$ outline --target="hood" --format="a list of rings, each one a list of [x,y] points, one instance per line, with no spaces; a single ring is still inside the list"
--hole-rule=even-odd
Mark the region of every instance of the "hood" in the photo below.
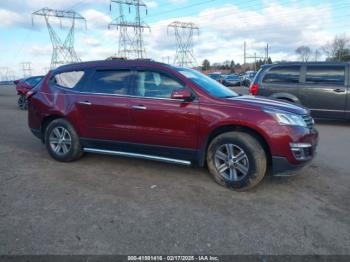
[[[234,101],[248,105],[255,106],[262,108],[271,108],[285,111],[296,114],[303,115],[311,113],[308,109],[300,105],[295,104],[282,101],[277,99],[273,99],[261,97],[249,96],[240,96],[228,99]]]

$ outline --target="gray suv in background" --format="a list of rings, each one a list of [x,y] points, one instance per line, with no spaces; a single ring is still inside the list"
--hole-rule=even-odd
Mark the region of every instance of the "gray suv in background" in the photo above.
[[[257,74],[250,86],[250,93],[254,95],[262,96],[279,99],[300,104],[311,109],[312,115],[317,118],[340,119],[350,119],[350,112],[349,63],[319,62],[310,62],[306,63],[300,62],[286,63],[268,65],[264,65]]]

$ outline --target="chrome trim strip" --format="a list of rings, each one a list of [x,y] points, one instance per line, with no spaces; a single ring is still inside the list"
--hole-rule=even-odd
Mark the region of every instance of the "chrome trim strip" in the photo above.
[[[176,159],[164,157],[142,154],[135,153],[131,153],[119,151],[105,150],[101,149],[89,148],[84,148],[83,151],[89,153],[93,153],[110,155],[121,156],[138,158],[150,160],[165,162],[183,165],[187,165],[187,166],[191,165],[191,162],[189,161]]]

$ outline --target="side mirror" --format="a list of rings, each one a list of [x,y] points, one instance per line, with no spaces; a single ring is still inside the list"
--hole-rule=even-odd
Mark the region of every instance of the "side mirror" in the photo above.
[[[183,89],[185,88],[182,89],[174,90],[171,95],[171,99],[176,99],[183,100],[189,102],[187,101],[192,101],[193,99],[192,93],[187,89]]]

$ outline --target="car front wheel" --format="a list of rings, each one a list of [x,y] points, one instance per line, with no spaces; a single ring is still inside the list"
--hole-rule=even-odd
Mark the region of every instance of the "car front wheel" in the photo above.
[[[45,143],[48,151],[53,158],[58,161],[67,162],[75,160],[81,157],[82,151],[79,137],[73,127],[69,122],[64,119],[55,119],[47,126],[45,134]]]
[[[259,141],[249,134],[241,132],[228,132],[220,135],[213,139],[209,146],[207,153],[207,163],[209,171],[217,183],[230,188],[234,190],[241,191],[247,190],[257,185],[264,178],[267,168],[267,160],[265,152]]]

